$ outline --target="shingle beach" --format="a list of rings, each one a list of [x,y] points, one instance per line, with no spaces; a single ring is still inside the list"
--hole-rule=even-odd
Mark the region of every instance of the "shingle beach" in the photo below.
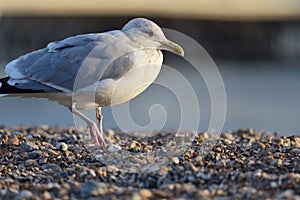
[[[145,199],[283,199],[300,199],[300,137],[294,135],[286,136],[249,129],[241,129],[224,133],[210,146],[206,143],[208,133],[195,133],[183,142],[182,138],[171,132],[159,133],[149,137],[138,137],[140,134],[128,135],[120,132],[108,131],[106,139],[110,145],[105,149],[100,149],[90,146],[85,133],[76,131],[72,128],[67,129],[43,126],[32,128],[12,128],[0,127],[1,158],[0,169],[0,199],[132,199],[136,200]]]

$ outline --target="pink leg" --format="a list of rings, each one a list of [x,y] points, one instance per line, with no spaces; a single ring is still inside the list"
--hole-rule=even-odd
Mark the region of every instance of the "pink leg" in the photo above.
[[[106,146],[106,144],[103,137],[102,124],[101,125],[101,130],[99,125],[99,129],[95,122],[91,120],[84,115],[76,109],[76,103],[74,103],[73,102],[71,111],[80,118],[87,123],[87,127],[88,127],[90,131],[90,135],[92,139],[92,142],[99,146]],[[101,110],[100,108],[100,112],[101,114]],[[101,121],[102,123],[102,120]]]
[[[102,112],[102,108],[101,107],[97,107],[99,108],[96,108],[96,116],[98,123],[98,127],[101,133],[103,134],[102,124],[103,116],[101,110]]]

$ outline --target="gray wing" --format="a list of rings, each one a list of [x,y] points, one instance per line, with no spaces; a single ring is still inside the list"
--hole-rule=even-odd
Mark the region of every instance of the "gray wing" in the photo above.
[[[120,45],[120,43],[129,43],[124,35],[122,39],[119,31],[111,31],[106,33],[96,34],[85,34],[67,38],[61,41],[51,43],[45,48],[25,55],[9,63],[6,67],[5,72],[10,78],[10,84],[15,84],[16,87],[24,89],[31,89],[49,91],[55,91],[60,90],[66,92],[72,91],[75,83],[77,79],[82,80],[76,87],[79,88],[90,84],[102,78],[100,76],[105,69],[109,66],[116,56],[122,55],[125,52],[130,51],[130,45]]]

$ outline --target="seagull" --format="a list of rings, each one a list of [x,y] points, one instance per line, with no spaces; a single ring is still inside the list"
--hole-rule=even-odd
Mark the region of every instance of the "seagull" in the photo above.
[[[60,41],[52,42],[48,44],[45,48],[26,54],[8,63],[5,69],[6,77],[0,79],[0,97],[6,97],[17,96],[23,98],[44,98],[57,103],[66,107],[75,115],[86,122],[88,128],[90,133],[92,143],[98,146],[106,146],[103,134],[102,123],[103,117],[101,112],[101,108],[107,106],[112,106],[126,102],[140,94],[154,82],[158,75],[162,66],[163,58],[162,49],[184,57],[184,51],[182,47],[166,38],[163,32],[159,26],[150,20],[143,18],[136,18],[131,20],[120,30],[116,30],[100,33],[83,34],[66,38]],[[79,111],[80,110],[96,109],[96,115],[97,123],[90,119]]]

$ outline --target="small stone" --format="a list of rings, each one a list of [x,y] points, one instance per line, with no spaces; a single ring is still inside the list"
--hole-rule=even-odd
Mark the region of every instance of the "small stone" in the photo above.
[[[160,174],[165,174],[169,172],[170,171],[168,167],[164,166],[165,167],[161,167],[160,170]],[[158,167],[158,169],[159,169],[159,168]]]
[[[7,195],[8,191],[7,189],[1,189],[0,194],[2,196],[3,196]]]
[[[194,150],[192,149],[188,149],[187,151],[183,153],[182,157],[186,159],[189,159],[193,157],[194,155]]]
[[[108,149],[109,152],[117,152],[123,149],[118,145],[116,144],[111,144]]]
[[[48,190],[55,189],[61,190],[59,189],[61,189],[61,185],[60,185],[57,183],[48,183],[46,187],[47,187]]]
[[[199,165],[202,166],[204,166],[204,162],[202,157],[201,156],[197,156],[196,159],[197,160]]]
[[[31,166],[37,166],[38,164],[37,160],[31,159],[29,159],[25,161],[25,166],[28,166],[26,167]]]
[[[226,191],[222,189],[218,189],[216,193],[216,195],[221,196],[222,196],[226,195]]]
[[[19,194],[21,193],[19,191],[18,188],[16,188],[10,187],[9,190],[10,193]]]
[[[140,196],[144,199],[149,199],[152,195],[151,191],[147,189],[141,189],[139,192]]]
[[[153,192],[159,197],[156,199],[163,199],[161,198],[166,199],[172,199],[169,197],[172,197],[173,193],[171,193],[171,192],[158,189]]]
[[[217,146],[219,147],[215,147],[214,151],[217,152],[222,152],[222,151],[221,147]]]
[[[202,173],[204,172],[199,172],[196,174],[196,178],[197,177],[204,180],[210,180],[211,178],[211,174],[210,173],[206,174]]]
[[[221,159],[221,163],[222,167],[226,167],[226,161],[223,159]]]
[[[9,136],[8,141],[11,145],[19,146],[20,145],[20,141],[18,137],[18,136],[15,135],[14,137],[10,138]]]
[[[41,127],[41,129],[46,130],[50,129],[49,128],[49,125],[46,124],[42,124]]]
[[[159,139],[155,142],[160,146],[161,146],[165,143],[160,139]]]
[[[246,194],[248,198],[249,197],[252,195],[257,193],[257,190],[255,188],[247,186],[245,186],[239,189],[239,193]]]
[[[262,175],[262,170],[261,169],[257,169],[254,173],[254,176],[259,177],[263,176]]]
[[[16,197],[17,200],[30,199],[31,199],[33,195],[31,191],[27,190],[22,190]]]
[[[283,162],[282,159],[278,159],[277,164],[278,167],[282,166]]]
[[[143,200],[143,199],[139,193],[134,193],[132,197],[130,198],[133,200]]]
[[[174,164],[179,164],[180,161],[178,157],[172,157],[172,160]]]
[[[277,195],[276,194],[276,198],[281,199],[292,199],[293,195],[294,195],[294,191],[290,189],[286,190],[285,191],[280,193]]]
[[[148,154],[146,158],[149,164],[150,163],[154,163],[155,161],[155,157],[153,155],[149,154]]]
[[[23,152],[28,152],[32,151],[37,150],[39,149],[38,145],[34,144],[36,143],[30,142],[23,142],[25,143],[21,143],[20,151],[21,150]]]
[[[139,142],[135,141],[132,141],[132,142],[130,146],[131,149],[137,150],[141,150],[142,146]]]
[[[144,147],[144,151],[148,152],[146,151],[152,151],[153,147],[151,145],[147,145]]]
[[[158,187],[159,184],[156,177],[149,177],[145,182],[146,186],[150,188],[153,188]]]
[[[190,167],[192,170],[192,171],[197,172],[198,170],[198,168],[191,162],[188,163]]]
[[[300,148],[295,148],[290,151],[290,152],[296,155],[300,156]]]
[[[273,166],[277,166],[278,167],[282,166],[282,160],[280,159],[277,159],[273,160],[270,164]]]
[[[51,194],[47,191],[44,191],[43,194],[43,199],[48,200],[52,199],[52,198]]]
[[[96,177],[96,173],[92,168],[91,170],[90,168],[89,173],[92,177]]]
[[[225,140],[223,141],[225,145],[229,145],[233,142],[227,139],[223,139]]]
[[[267,152],[274,153],[279,149],[276,148],[270,147],[266,149]]]
[[[191,175],[187,177],[188,181],[192,183],[196,181],[194,180],[196,180],[194,176]]]
[[[279,185],[275,182],[273,180],[270,184],[271,188],[277,188],[278,186]]]
[[[30,159],[35,159],[40,155],[43,153],[39,150],[34,150],[36,151],[33,151],[29,153],[28,152],[27,158]]]
[[[295,136],[294,139],[293,146],[297,148],[300,148],[300,137],[298,136],[299,137]]]
[[[252,149],[258,150],[259,149],[265,149],[266,147],[263,143],[259,142],[253,142],[252,145]]]
[[[108,192],[108,188],[106,184],[101,182],[97,182],[92,180],[84,184],[82,188],[81,193],[83,197],[96,196],[106,194]]]
[[[68,145],[67,144],[63,142],[60,142],[56,144],[56,149],[58,150],[67,151],[68,149]]]
[[[39,159],[38,162],[40,164],[46,164],[48,162],[48,158],[47,157],[43,157]]]
[[[205,199],[205,198],[209,198],[211,195],[210,191],[207,189],[203,189],[205,190],[199,190],[197,194],[198,194],[199,197]]]
[[[50,163],[43,165],[42,168],[44,171],[56,174],[60,174],[62,170],[61,169],[59,165],[53,163]]]
[[[62,189],[61,188],[59,192],[60,196],[62,196],[63,197],[68,195],[68,190],[67,190],[63,188]]]

